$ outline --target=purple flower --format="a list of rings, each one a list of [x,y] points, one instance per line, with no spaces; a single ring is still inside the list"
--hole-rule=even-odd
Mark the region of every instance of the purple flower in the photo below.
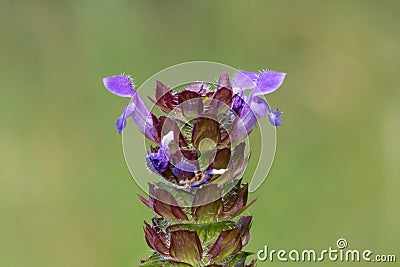
[[[256,121],[254,121],[254,117],[258,119],[267,115],[272,125],[277,126],[281,126],[280,117],[281,113],[277,110],[271,111],[271,110],[267,101],[259,96],[273,92],[279,88],[283,82],[286,75],[285,73],[270,71],[265,71],[261,73],[256,73],[241,70],[235,74],[233,84],[235,88],[238,92],[233,101],[232,108],[240,117],[244,122],[244,124],[248,132],[255,126]],[[248,96],[244,95],[244,90],[252,90]],[[251,108],[247,109],[243,103],[244,102]],[[245,113],[241,110],[245,108]]]
[[[276,127],[281,126],[281,122],[280,118],[282,113],[277,110],[279,109],[271,110],[271,109],[267,101],[264,99],[258,96],[250,96],[249,99],[250,104],[249,104],[252,111],[256,117],[257,119],[268,116],[268,118],[271,124]]]
[[[169,147],[169,143],[174,140],[173,132],[171,131],[166,135],[164,136],[161,142],[160,147],[156,153],[149,153],[149,151],[146,155],[146,164],[149,170],[157,174],[160,174],[166,171],[169,165],[169,159],[171,156],[171,152]]]
[[[157,174],[163,173],[168,168],[169,162],[168,158],[166,156],[161,149],[156,153],[150,153],[148,152],[146,156],[146,164],[150,171],[151,171]]]
[[[118,133],[121,133],[126,126],[126,118],[131,117],[144,135],[151,140],[156,142],[158,140],[155,131],[153,121],[153,117],[146,105],[142,99],[134,88],[132,81],[129,76],[121,75],[109,77],[103,79],[104,86],[112,93],[118,96],[123,97],[131,97],[131,103],[126,106],[121,116],[117,120],[115,125]]]

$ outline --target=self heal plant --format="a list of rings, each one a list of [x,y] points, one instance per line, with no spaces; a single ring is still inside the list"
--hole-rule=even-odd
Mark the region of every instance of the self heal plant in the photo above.
[[[266,119],[275,127],[281,126],[281,113],[277,109],[272,110],[263,96],[278,89],[284,81],[285,73],[270,71],[259,72],[237,71],[231,83],[228,73],[222,73],[215,85],[207,82],[196,82],[178,90],[174,90],[160,81],[155,81],[155,96],[147,96],[154,104],[153,109],[149,109],[135,88],[130,77],[125,75],[108,77],[103,80],[105,87],[113,94],[131,99],[114,125],[120,134],[125,128],[130,117],[149,142],[148,150],[143,161],[149,171],[159,176],[159,182],[148,183],[148,197],[139,196],[141,202],[157,215],[149,222],[144,222],[145,241],[153,251],[151,256],[141,262],[139,266],[255,266],[255,260],[246,264],[246,259],[252,254],[242,249],[249,243],[252,217],[242,215],[256,200],[248,202],[248,184],[242,182],[242,176],[249,159],[246,149],[247,140],[249,135],[261,120]],[[157,108],[162,115],[157,116],[154,112]]]

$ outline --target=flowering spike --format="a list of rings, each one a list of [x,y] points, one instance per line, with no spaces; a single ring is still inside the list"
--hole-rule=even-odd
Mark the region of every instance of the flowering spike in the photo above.
[[[252,217],[246,216],[236,219],[241,214],[257,200],[248,202],[248,185],[240,182],[250,157],[245,154],[245,138],[252,132],[258,121],[266,117],[273,126],[281,126],[281,111],[271,109],[267,101],[261,96],[273,92],[281,86],[286,74],[272,71],[265,71],[261,73],[240,70],[235,74],[231,83],[228,73],[222,73],[214,88],[210,90],[211,84],[196,81],[177,93],[160,81],[156,81],[155,98],[148,97],[165,113],[159,118],[152,114],[136,90],[129,76],[123,75],[108,77],[103,80],[104,86],[112,93],[119,96],[131,98],[131,102],[126,106],[115,124],[119,134],[126,126],[128,117],[132,117],[141,132],[157,145],[151,145],[146,155],[146,164],[149,170],[165,179],[155,184],[149,183],[149,198],[138,197],[146,206],[157,214],[150,223],[145,222],[144,230],[146,242],[154,252],[152,256],[142,262],[142,266],[202,266],[215,267],[232,266],[255,267],[255,260],[246,265],[246,259],[251,254],[240,250],[249,243]],[[224,186],[229,184],[234,187],[229,190]]]

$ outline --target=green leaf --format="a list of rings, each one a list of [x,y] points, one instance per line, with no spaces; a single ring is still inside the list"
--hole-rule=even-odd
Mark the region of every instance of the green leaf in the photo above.
[[[221,198],[217,198],[221,193],[219,188],[216,185],[212,184],[211,185],[197,190],[193,201],[192,210],[192,214],[193,218],[196,222],[203,223],[212,223],[217,222],[217,218],[222,214],[223,210],[223,204]],[[214,199],[218,199],[214,201]]]
[[[183,262],[193,264],[201,260],[203,252],[202,245],[201,247],[201,242],[196,231],[186,230],[175,230],[177,231],[172,231],[171,235],[170,248],[170,254],[173,258]]]
[[[223,204],[221,200],[217,200],[208,204],[196,207],[193,208],[193,217],[197,222],[204,223],[209,223],[217,221],[217,217],[222,213],[223,209]]]

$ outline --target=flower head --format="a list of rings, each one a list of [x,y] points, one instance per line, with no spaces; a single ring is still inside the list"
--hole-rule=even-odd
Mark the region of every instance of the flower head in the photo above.
[[[232,84],[227,73],[222,73],[214,90],[207,82],[196,82],[189,85],[181,91],[175,92],[169,87],[160,81],[156,82],[155,98],[150,100],[164,112],[165,116],[157,117],[150,112],[143,100],[135,89],[131,77],[124,75],[113,76],[103,79],[104,86],[112,93],[118,96],[131,98],[131,102],[126,106],[115,124],[118,132],[122,132],[126,126],[127,119],[131,117],[142,133],[149,139],[158,145],[146,154],[146,164],[149,170],[163,177],[169,181],[185,187],[199,187],[216,179],[227,179],[236,177],[242,174],[234,169],[244,169],[247,160],[237,161],[235,166],[230,166],[231,158],[235,155],[244,158],[244,153],[234,152],[237,145],[252,132],[258,121],[267,116],[271,124],[275,126],[281,126],[280,118],[281,114],[278,110],[271,110],[268,103],[262,96],[278,89],[285,78],[285,73],[266,71],[259,73],[244,71],[239,71],[234,76]]]

